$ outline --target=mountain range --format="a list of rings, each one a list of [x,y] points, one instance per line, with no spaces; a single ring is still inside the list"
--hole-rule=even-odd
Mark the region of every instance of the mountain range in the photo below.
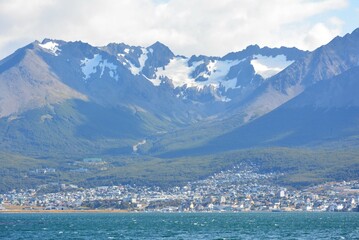
[[[20,185],[19,178],[27,178],[29,185],[52,181],[60,176],[66,181],[75,181],[96,184],[112,182],[143,182],[160,184],[169,179],[162,176],[166,172],[175,179],[171,183],[200,178],[231,165],[235,159],[253,161],[263,165],[262,171],[269,171],[274,163],[283,171],[287,163],[278,161],[284,158],[297,160],[304,151],[308,162],[334,150],[337,154],[335,160],[329,160],[332,172],[324,172],[311,177],[317,181],[335,178],[358,177],[358,174],[337,174],[347,167],[359,170],[359,160],[357,156],[359,128],[359,98],[357,93],[359,72],[359,28],[351,33],[339,37],[313,51],[303,51],[296,48],[271,48],[252,45],[241,51],[229,53],[222,57],[195,55],[189,57],[176,55],[164,44],[157,42],[148,47],[130,46],[123,43],[112,43],[102,47],[95,47],[79,41],[75,42],[48,39],[33,42],[0,61],[0,159],[4,166],[0,171],[3,181],[1,190]],[[43,176],[29,174],[30,170],[53,167],[59,174]],[[100,159],[107,167],[89,166],[82,161],[89,158]],[[311,175],[306,168],[294,173]],[[72,176],[80,169],[85,169],[81,176]],[[272,160],[270,165],[264,156],[270,155]],[[207,167],[215,162],[217,167]],[[217,158],[224,160],[218,165]]]

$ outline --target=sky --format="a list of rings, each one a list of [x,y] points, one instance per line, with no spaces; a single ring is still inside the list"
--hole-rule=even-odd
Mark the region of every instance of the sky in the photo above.
[[[341,36],[352,31],[359,26],[359,0],[353,0],[179,0],[28,0],[0,0],[0,60],[21,47],[35,40],[41,40],[45,38],[58,39],[69,41],[81,40],[95,46],[104,46],[111,42],[124,43],[137,46],[148,46],[157,41],[164,43],[176,54],[188,56],[195,54],[222,56],[229,52],[239,51],[252,44],[257,44],[261,46],[277,47],[284,46],[290,47],[294,46],[304,50],[312,50],[328,42],[337,35]]]

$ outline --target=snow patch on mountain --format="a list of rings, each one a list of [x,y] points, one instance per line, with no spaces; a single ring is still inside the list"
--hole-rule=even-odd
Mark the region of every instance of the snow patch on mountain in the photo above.
[[[141,48],[142,52],[138,60],[139,62],[139,67],[137,67],[130,62],[128,60],[128,64],[130,65],[130,70],[133,75],[139,75],[145,65],[145,63],[148,57],[148,50],[145,48]]]
[[[163,68],[157,69],[157,73],[156,74],[157,78],[155,79],[150,79],[150,80],[155,86],[159,86],[161,82],[160,78],[164,77],[168,77],[172,82],[174,88],[181,87],[186,85],[188,87],[192,87],[196,86],[196,83],[193,78],[190,78],[190,73],[194,70],[197,65],[194,64],[193,66],[189,67],[188,64],[188,59],[180,57],[176,57],[176,58],[171,59],[168,65]]]
[[[253,60],[251,60],[252,67],[253,66],[256,73],[256,74],[260,75],[265,79],[273,76],[281,71],[287,67],[295,61],[288,61],[285,55],[278,55],[274,57],[270,56],[257,55],[253,55]]]
[[[55,42],[50,41],[48,42],[47,42],[43,44],[39,44],[40,47],[47,50],[53,54],[53,55],[58,56],[58,53],[62,50],[58,48],[59,44]]]
[[[84,80],[88,80],[91,76],[91,75],[95,73],[99,70],[100,72],[100,78],[103,76],[105,69],[108,69],[110,77],[113,78],[117,81],[118,81],[118,76],[116,72],[117,70],[117,66],[112,63],[108,62],[107,59],[103,59],[101,55],[99,54],[95,54],[92,59],[86,58],[83,60],[81,60],[81,66],[80,64],[83,74],[85,75]]]
[[[226,80],[226,77],[231,67],[236,65],[240,63],[240,62],[244,60],[237,60],[231,61],[233,60],[219,61],[215,60],[213,61],[209,61],[211,62],[207,65],[208,73],[203,74],[203,77],[208,79],[207,81],[199,82],[205,85],[209,85],[209,84],[217,87],[222,86],[226,89],[224,90],[232,89],[236,88],[236,84],[237,80],[235,79]]]
[[[232,66],[236,65],[242,61],[238,60],[232,61],[230,60],[226,61],[222,61],[212,60],[206,65],[207,71],[203,72],[201,76],[207,80],[203,81],[196,81],[195,78],[191,77],[191,73],[196,69],[196,67],[204,63],[203,61],[195,62],[190,66],[189,66],[187,58],[180,57],[176,57],[170,60],[169,64],[164,67],[157,70],[156,74],[157,78],[149,80],[156,86],[159,86],[161,82],[161,78],[165,77],[169,78],[172,82],[174,88],[186,86],[186,88],[190,88],[194,87],[200,90],[207,86],[211,86],[217,88],[222,86],[227,90],[231,88],[235,88],[237,80],[233,79],[226,80],[226,76]]]
[[[130,67],[131,65],[131,63],[126,59],[126,55],[122,53],[118,53],[117,55],[117,59],[119,62],[120,63],[125,66]]]
[[[43,123],[46,121],[49,121],[53,119],[53,116],[49,114],[44,114],[46,115],[42,115],[40,118],[40,122]]]
[[[142,145],[146,144],[146,140],[143,140],[134,145],[132,147],[134,153],[137,153],[139,147]]]

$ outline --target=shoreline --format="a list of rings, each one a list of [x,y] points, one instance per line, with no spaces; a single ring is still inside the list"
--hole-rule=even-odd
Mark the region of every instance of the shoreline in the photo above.
[[[0,215],[3,214],[8,214],[17,213],[21,214],[24,213],[28,214],[35,213],[65,213],[63,214],[70,213],[131,213],[131,211],[121,210],[108,210],[104,209],[98,210],[93,209],[89,210],[4,210],[0,211]]]
[[[31,207],[17,206],[6,206],[2,205],[6,208],[1,210],[0,209],[0,214],[15,213],[127,213],[132,211],[117,209],[63,209],[65,210],[53,209],[47,210],[40,207],[31,209],[30,208]],[[28,208],[29,208],[29,209],[25,209]]]
[[[332,211],[334,212],[328,211],[308,211],[288,209],[284,210],[278,210],[256,211],[199,211],[179,212],[175,211],[171,212],[161,211],[143,211],[116,209],[66,209],[62,210],[58,209],[51,209],[47,210],[40,207],[34,208],[27,207],[21,206],[9,206],[9,205],[4,208],[0,210],[0,214],[30,214],[35,213],[33,214],[51,213],[55,214],[60,213],[58,214],[79,213],[100,213],[98,214],[105,213],[152,213],[150,212],[157,213],[322,213],[326,212],[331,213],[339,213],[343,212],[358,213],[358,211]]]

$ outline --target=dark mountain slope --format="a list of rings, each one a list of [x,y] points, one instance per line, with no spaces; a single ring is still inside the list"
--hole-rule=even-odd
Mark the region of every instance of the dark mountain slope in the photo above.
[[[249,96],[236,106],[232,107],[235,111],[241,111],[247,114],[245,121],[248,121],[269,112],[303,92],[307,88],[320,81],[329,79],[359,65],[359,28],[354,31],[342,37],[336,37],[329,43],[304,56],[279,73],[267,80],[265,84],[258,88]]]
[[[171,153],[167,156],[174,155],[201,154],[238,149],[258,147],[284,146],[291,147],[307,147],[318,146],[352,137],[359,135],[359,95],[356,93],[359,88],[359,67],[355,67],[334,78],[317,83],[292,100],[269,113],[249,123],[210,141],[202,147]]]

